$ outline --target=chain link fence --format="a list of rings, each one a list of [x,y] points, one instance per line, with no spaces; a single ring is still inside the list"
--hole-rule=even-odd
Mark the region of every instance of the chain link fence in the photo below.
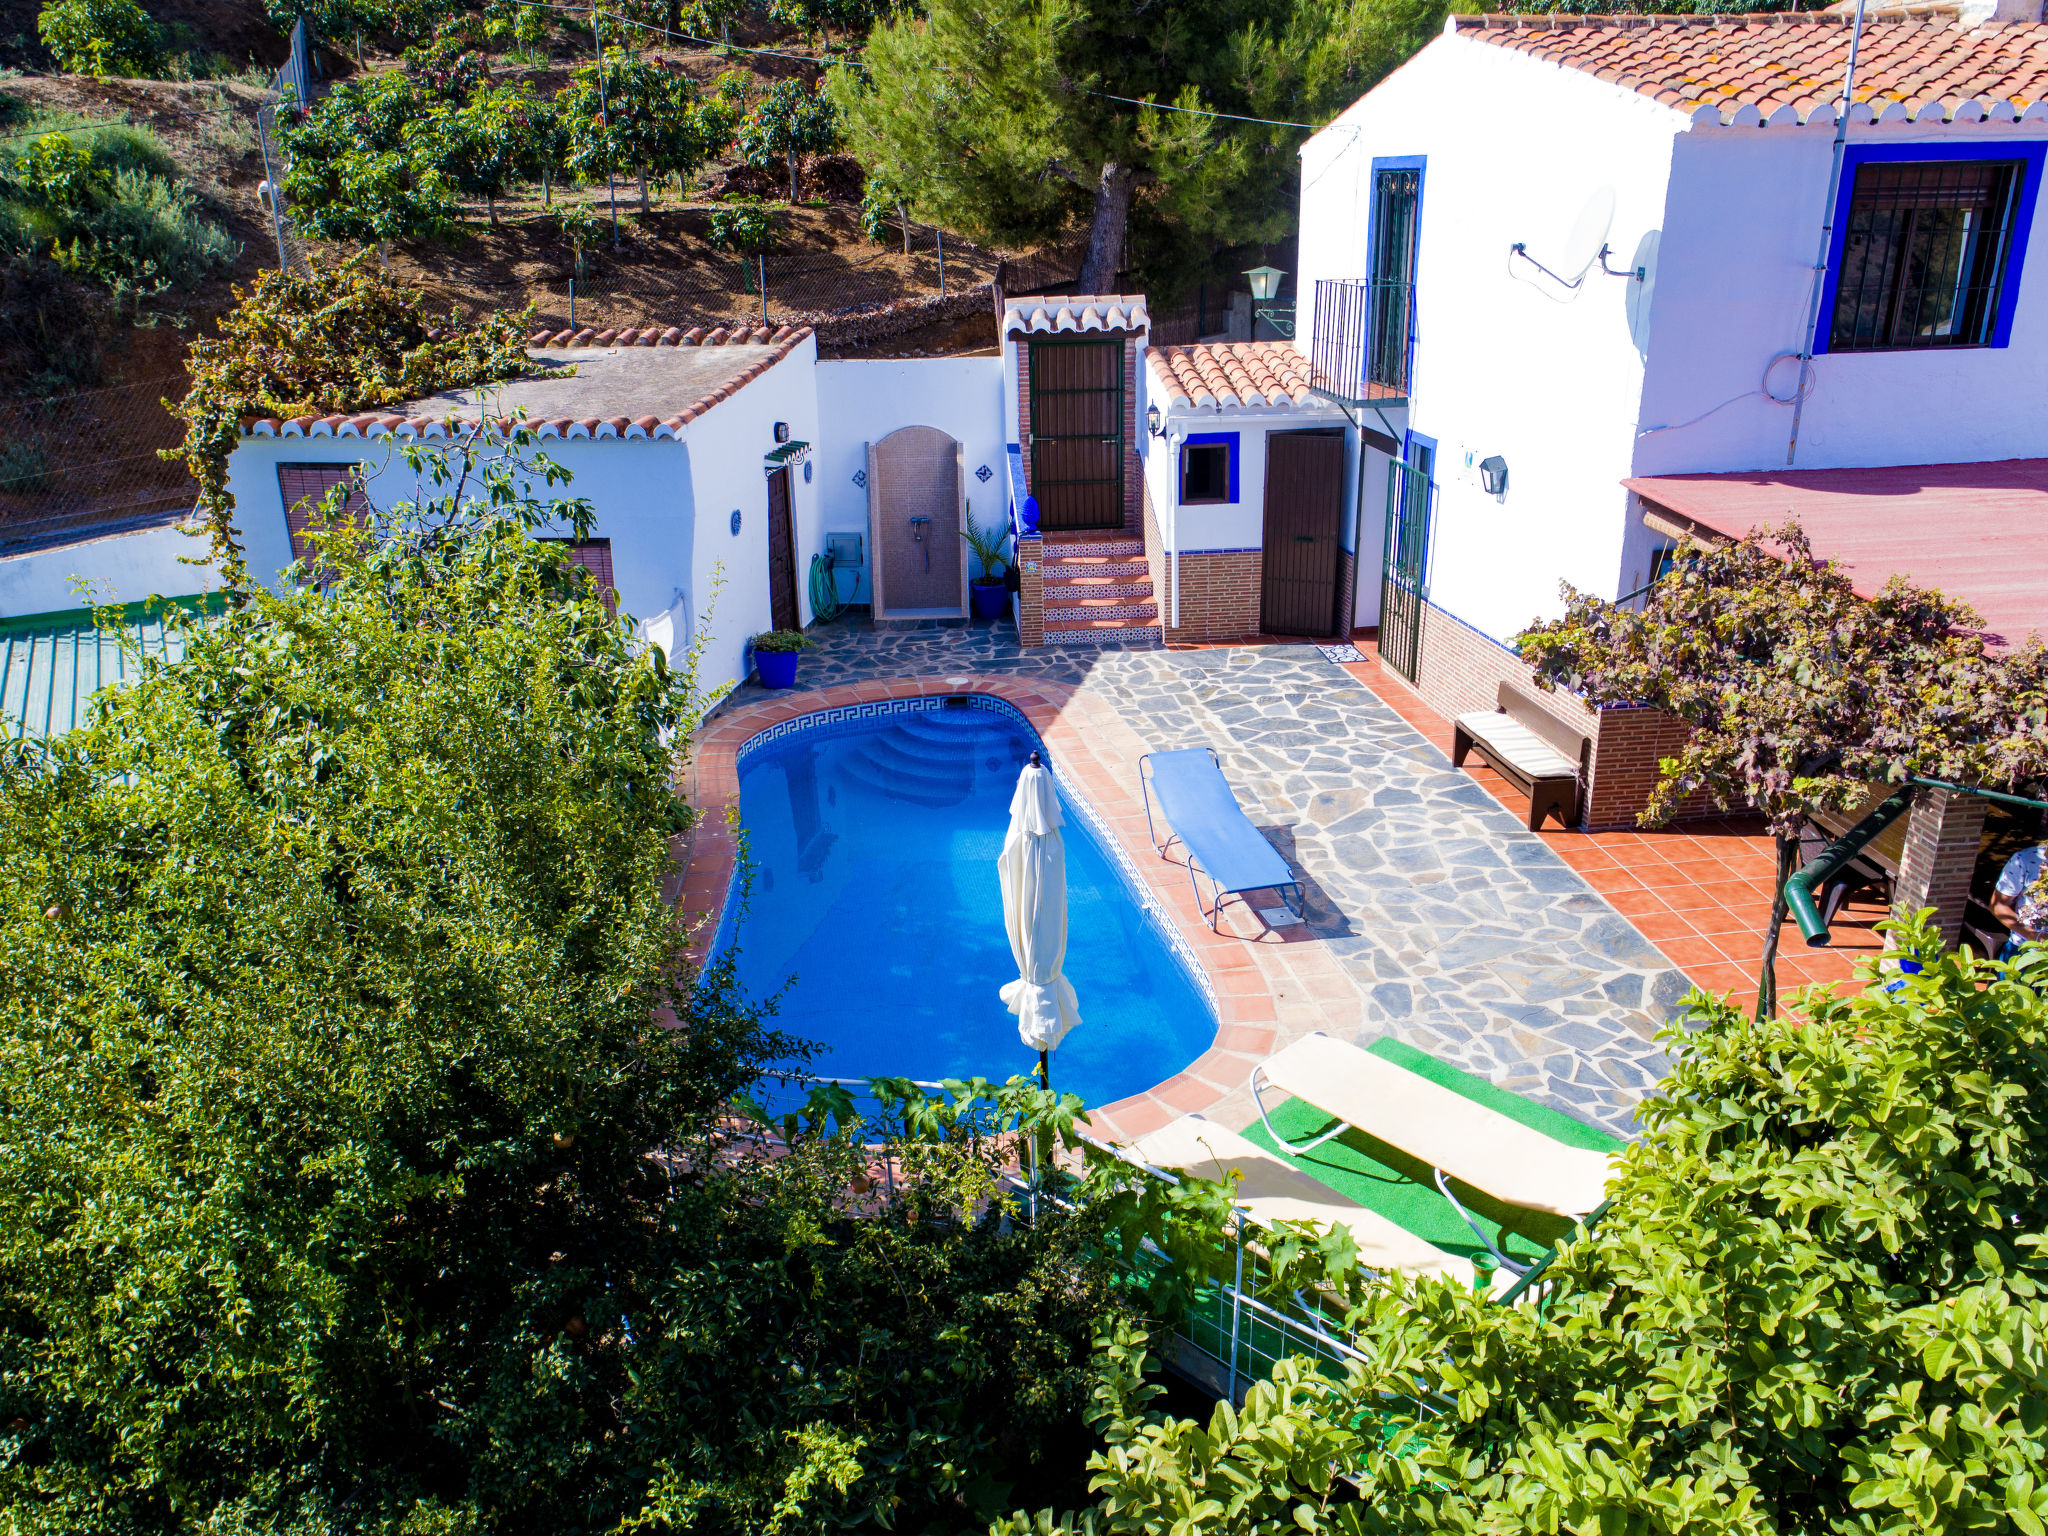
[[[162,403],[185,393],[183,375],[166,376],[60,395],[0,402],[0,557],[74,539],[87,531],[95,535],[121,532],[174,520],[192,510],[196,486],[181,462],[160,459],[158,450],[176,447],[183,439],[182,427]]]

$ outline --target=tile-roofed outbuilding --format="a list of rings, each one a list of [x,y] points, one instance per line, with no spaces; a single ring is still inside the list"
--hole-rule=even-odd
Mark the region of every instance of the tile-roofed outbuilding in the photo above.
[[[543,438],[674,438],[686,426],[785,358],[813,333],[806,328],[737,327],[731,331],[650,327],[536,334],[527,339],[535,370],[527,376],[477,389],[449,391],[385,410],[321,417],[245,420],[244,435],[438,438],[523,411],[526,425]]]
[[[1189,403],[1198,407],[1234,408],[1302,403],[1309,399],[1311,378],[1308,359],[1289,341],[1261,341],[1148,347],[1146,360],[1155,386],[1169,403]]]
[[[1653,99],[1699,120],[1728,124],[1833,123],[1847,64],[1853,18],[1835,13],[1791,12],[1759,15],[1495,15],[1453,17],[1452,33],[1582,71]],[[1962,24],[1950,11],[1867,12],[1860,48],[1851,121],[2048,121],[2048,22]]]

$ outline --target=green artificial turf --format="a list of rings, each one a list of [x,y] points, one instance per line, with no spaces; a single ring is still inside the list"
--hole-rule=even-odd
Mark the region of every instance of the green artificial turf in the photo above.
[[[1243,1134],[1254,1143],[1278,1152],[1311,1177],[1446,1251],[1470,1257],[1486,1251],[1435,1185],[1430,1168],[1353,1127],[1303,1156],[1288,1154],[1256,1120]],[[1559,1112],[1531,1102],[1445,1064],[1405,1043],[1383,1038],[1366,1047],[1370,1052],[1566,1145],[1604,1152],[1618,1151],[1625,1143]],[[1453,1179],[1459,1199],[1509,1256],[1531,1261],[1567,1235],[1574,1225],[1565,1219],[1505,1206]],[[1336,1124],[1323,1110],[1298,1100],[1267,1100],[1272,1125],[1285,1140],[1300,1145]]]

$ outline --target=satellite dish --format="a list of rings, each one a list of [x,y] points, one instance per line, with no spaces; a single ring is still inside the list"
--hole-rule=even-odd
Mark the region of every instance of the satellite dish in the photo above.
[[[1615,195],[1612,187],[1601,187],[1591,195],[1575,221],[1556,269],[1559,276],[1569,285],[1576,285],[1589,269],[1605,245],[1615,211]]]
[[[1642,274],[1640,278],[1631,276],[1627,286],[1626,301],[1628,323],[1631,339],[1639,353],[1646,359],[1649,346],[1650,314],[1657,272],[1657,256],[1662,232],[1653,229],[1643,234],[1632,259],[1633,270]]]

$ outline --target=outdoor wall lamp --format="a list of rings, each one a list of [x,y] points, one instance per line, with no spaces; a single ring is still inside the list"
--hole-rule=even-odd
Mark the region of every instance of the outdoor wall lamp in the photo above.
[[[1159,437],[1164,435],[1161,412],[1155,403],[1147,407],[1146,418],[1147,430],[1152,437]]]
[[[1479,468],[1483,488],[1488,495],[1501,496],[1506,493],[1508,482],[1508,467],[1504,458],[1495,454],[1481,461]]]
[[[1294,306],[1275,303],[1284,274],[1282,269],[1262,265],[1245,271],[1254,301],[1254,321],[1264,320],[1285,337],[1292,338],[1294,334]]]

